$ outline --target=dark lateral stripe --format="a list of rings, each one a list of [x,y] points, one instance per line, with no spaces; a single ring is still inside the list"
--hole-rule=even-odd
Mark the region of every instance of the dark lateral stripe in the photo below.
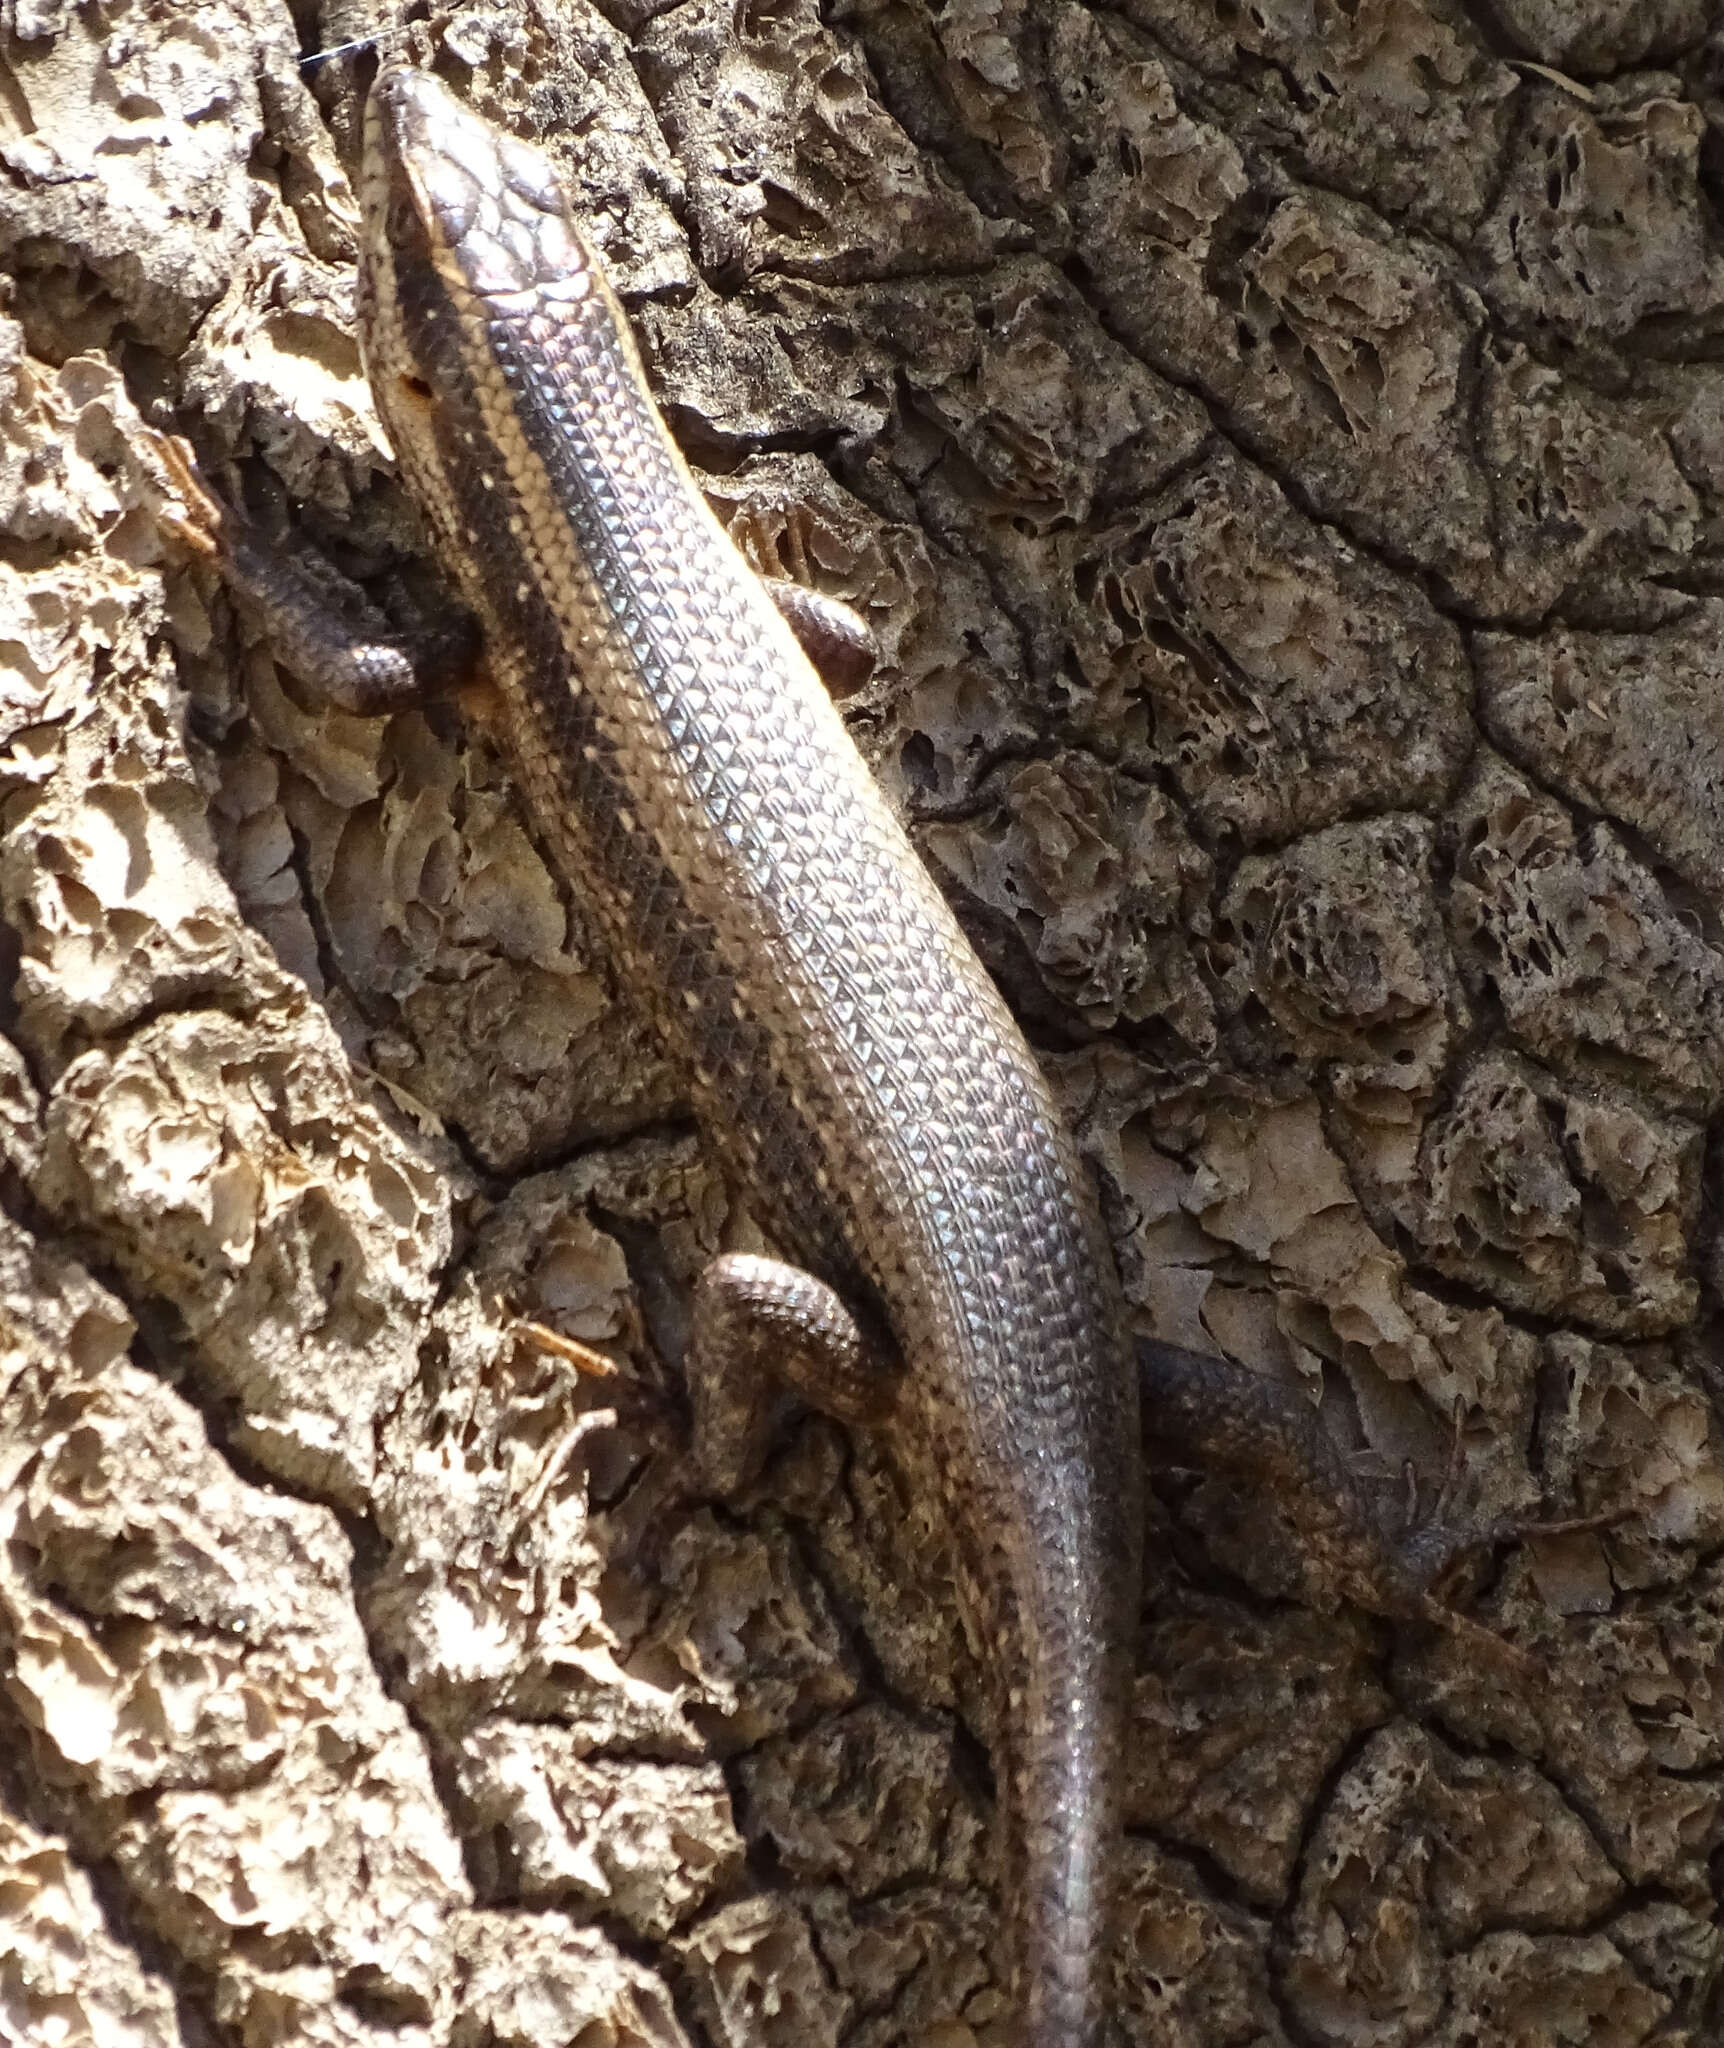
[[[459,524],[464,589],[535,735],[534,758],[516,764],[544,832],[558,844],[555,866],[576,881],[625,971],[664,991],[649,1008],[690,1072],[718,1077],[713,1130],[732,1134],[733,1164],[777,1213],[764,1213],[819,1270],[872,1299],[837,1213],[815,1198],[784,1207],[785,1191],[816,1191],[823,1165],[811,1122],[795,1114],[774,1074],[777,1055],[769,1022],[753,1011],[709,921],[699,913],[654,839],[638,822],[643,806],[592,677],[576,674],[569,655],[567,623],[483,477],[506,478],[510,467],[485,417],[504,397],[493,331],[481,327],[477,309],[465,317],[444,291],[425,288],[399,300],[412,359],[436,365],[435,443],[442,476],[438,499]],[[641,651],[607,600],[591,559],[605,532],[598,508],[590,503],[568,523],[591,587],[583,594],[598,637],[592,668],[623,662],[635,671],[642,706],[659,701],[641,670]],[[507,416],[557,492],[582,466],[536,408],[524,408],[510,390]],[[573,489],[546,499],[560,508],[584,503]],[[476,376],[487,379],[482,404]]]

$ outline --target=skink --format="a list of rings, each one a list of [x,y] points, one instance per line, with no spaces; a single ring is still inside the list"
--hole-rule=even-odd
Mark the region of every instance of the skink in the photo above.
[[[787,1261],[719,1259],[698,1287],[691,1364],[698,1447],[710,1470],[735,1477],[751,1456],[750,1430],[722,1389],[726,1367],[748,1378],[764,1349],[805,1391],[850,1415],[913,1416],[932,1453],[970,1583],[971,1622],[997,1673],[995,1758],[1011,1950],[1024,2048],[1077,2048],[1100,2039],[1123,1718],[1140,1536],[1137,1417],[1107,1249],[1085,1179],[1033,1055],[871,778],[795,639],[706,506],[657,413],[625,319],[545,155],[482,122],[430,77],[396,62],[381,70],[368,103],[362,195],[361,340],[379,408],[443,559],[478,618],[502,695],[505,739],[537,830],[687,1079],[698,1117]]]

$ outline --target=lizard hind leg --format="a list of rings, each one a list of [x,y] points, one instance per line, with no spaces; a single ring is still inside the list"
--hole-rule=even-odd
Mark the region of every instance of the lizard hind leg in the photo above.
[[[717,1257],[705,1268],[696,1287],[686,1369],[695,1464],[704,1482],[722,1496],[742,1490],[763,1465],[776,1417],[776,1392],[787,1388],[841,1422],[878,1427],[890,1401],[893,1376],[882,1347],[866,1332],[833,1289],[801,1268],[773,1258],[731,1252]]]

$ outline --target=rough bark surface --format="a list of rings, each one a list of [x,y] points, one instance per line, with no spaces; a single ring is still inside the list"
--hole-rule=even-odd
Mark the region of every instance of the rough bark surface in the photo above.
[[[1716,1121],[1724,1096],[1724,37],[1710,0],[835,0],[557,5],[446,16],[440,66],[494,117],[549,137],[591,210],[677,429],[748,552],[861,608],[884,660],[846,709],[1048,1062],[1094,1161],[1140,1329],[1308,1391],[1345,1457],[1416,1513],[1608,1521],[1489,1546],[1469,1610],[1518,1654],[1351,1609],[1300,1556],[1297,1505],[1173,1472],[1152,1511],[1117,1996],[1121,2041],[1149,2048],[1680,2047],[1724,2030],[1724,1453]],[[350,6],[9,3],[0,29],[0,937],[0,2032],[25,2042],[374,2048],[808,2048],[1001,2042],[980,1678],[954,1618],[938,1528],[877,1445],[804,1417],[745,1501],[690,1499],[669,1440],[688,1283],[727,1232],[728,1197],[524,821],[489,740],[450,703],[370,721],[316,703],[169,535],[144,420],[192,433],[208,469],[407,616],[435,600],[353,344],[352,85],[299,56],[376,25]],[[587,1380],[522,1332],[524,1316],[613,1355],[619,1380]]]

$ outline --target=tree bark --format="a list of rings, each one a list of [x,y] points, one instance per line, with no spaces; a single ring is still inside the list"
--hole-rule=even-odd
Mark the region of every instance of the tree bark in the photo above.
[[[861,609],[883,658],[845,707],[859,741],[1033,1036],[1098,1172],[1137,1329],[1303,1390],[1363,1481],[1491,1531],[1467,1611],[1509,1648],[1357,1612],[1299,1550],[1297,1506],[1216,1475],[1164,1475],[1151,1514],[1117,1976],[1120,2041],[1164,2047],[1703,2042],[1723,2028],[1724,1500],[1715,1117],[1724,1098],[1723,33],[1707,0],[1121,0],[651,7],[571,1],[456,13],[416,47],[492,118],[546,139],[586,202],[674,426],[750,558]],[[675,1453],[676,1360],[690,1282],[736,1220],[665,1071],[531,835],[491,738],[451,700],[368,721],[309,696],[162,521],[173,497],[145,424],[184,431],[228,491],[411,620],[440,616],[428,554],[379,432],[353,337],[354,74],[299,59],[377,23],[248,0],[112,15],[12,0],[1,54],[0,901],[8,998],[0,1059],[0,2023],[29,2041],[793,2048],[1010,2040],[992,1964],[985,1677],[955,1618],[938,1521],[876,1443],[802,1416],[745,1500],[692,1499]],[[608,1353],[619,1377],[586,1376],[525,1323]]]

